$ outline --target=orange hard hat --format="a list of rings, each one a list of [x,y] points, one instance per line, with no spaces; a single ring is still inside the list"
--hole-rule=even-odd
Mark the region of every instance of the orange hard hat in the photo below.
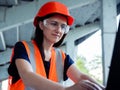
[[[35,27],[36,25],[37,27],[38,21],[37,19],[41,17],[43,17],[50,14],[57,13],[63,15],[67,17],[68,25],[70,25],[70,27],[73,23],[74,19],[70,14],[68,9],[67,6],[66,6],[63,4],[59,2],[55,1],[52,1],[45,3],[39,10],[37,14],[34,19],[34,23],[33,21]]]

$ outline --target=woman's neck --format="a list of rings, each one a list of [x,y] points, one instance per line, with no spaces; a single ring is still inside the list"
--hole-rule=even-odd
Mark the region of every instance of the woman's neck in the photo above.
[[[44,49],[44,50],[48,51],[52,51],[51,50],[53,46],[53,43],[50,42],[45,40],[44,38],[43,43],[43,45],[42,45]]]
[[[51,57],[52,47],[54,45],[49,43],[43,42],[43,48],[45,57],[45,61],[49,61]]]

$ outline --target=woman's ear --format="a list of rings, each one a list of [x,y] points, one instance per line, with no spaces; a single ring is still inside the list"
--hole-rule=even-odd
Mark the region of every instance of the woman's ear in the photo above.
[[[42,21],[40,21],[39,24],[40,29],[43,30],[44,26]]]

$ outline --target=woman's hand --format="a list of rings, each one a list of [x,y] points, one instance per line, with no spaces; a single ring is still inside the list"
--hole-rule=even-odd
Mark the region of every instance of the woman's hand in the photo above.
[[[90,81],[86,80],[83,80],[79,82],[68,88],[65,89],[68,90],[106,90],[102,88],[96,84]]]
[[[106,89],[102,88],[98,85],[88,80],[83,80],[82,82],[81,80],[82,86],[82,87],[86,87],[84,88],[88,87],[89,88],[86,90],[90,90],[88,89],[92,90],[104,90]]]

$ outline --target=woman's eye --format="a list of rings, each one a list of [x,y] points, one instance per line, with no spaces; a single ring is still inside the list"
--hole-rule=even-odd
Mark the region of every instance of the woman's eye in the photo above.
[[[63,23],[61,26],[62,29],[65,29],[66,27],[65,23],[64,25]]]
[[[51,25],[56,26],[59,24],[56,22],[51,22]]]

